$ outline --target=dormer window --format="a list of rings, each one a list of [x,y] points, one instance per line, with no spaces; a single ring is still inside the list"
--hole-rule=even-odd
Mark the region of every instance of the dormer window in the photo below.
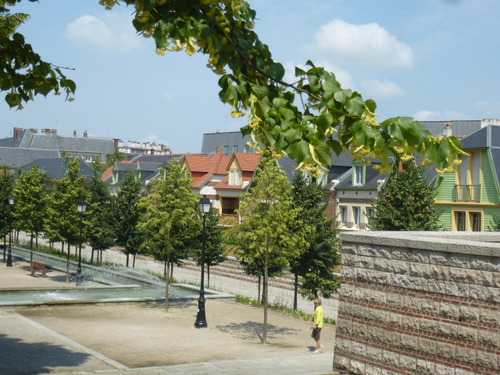
[[[365,173],[366,169],[365,166],[361,165],[355,165],[353,166],[352,185],[355,186],[363,186],[365,183]]]

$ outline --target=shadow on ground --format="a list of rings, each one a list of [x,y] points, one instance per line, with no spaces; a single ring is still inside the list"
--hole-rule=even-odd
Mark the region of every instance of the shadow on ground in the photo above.
[[[262,322],[248,321],[244,323],[234,323],[222,326],[220,325],[215,328],[219,329],[222,332],[230,334],[234,337],[246,341],[251,340],[255,340],[256,336],[262,343],[263,339],[262,335],[263,327]],[[301,330],[289,328],[281,328],[275,325],[269,324],[267,326],[267,338],[273,340],[288,335],[294,335],[298,334]]]
[[[50,373],[52,368],[61,367],[78,367],[87,361],[90,356],[85,353],[81,353],[68,350],[59,346],[44,342],[38,342],[28,343],[16,338],[8,336],[4,334],[0,334],[0,374],[18,375],[29,374],[39,374]]]

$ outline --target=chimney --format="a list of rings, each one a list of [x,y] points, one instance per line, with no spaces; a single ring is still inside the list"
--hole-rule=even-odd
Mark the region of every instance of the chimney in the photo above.
[[[447,123],[444,128],[443,135],[447,137],[453,136],[452,135],[452,125],[449,123]]]
[[[73,132],[73,136],[76,137],[77,137],[77,132],[75,129]]]
[[[31,133],[36,134],[38,133],[38,129],[32,128],[29,129]]]
[[[22,128],[14,127],[13,134],[13,141],[16,141],[23,132],[25,130]]]
[[[88,133],[86,129],[83,134],[83,137],[86,138],[88,137]]]
[[[218,154],[222,154],[223,152],[223,151],[222,147],[216,147],[216,153]]]

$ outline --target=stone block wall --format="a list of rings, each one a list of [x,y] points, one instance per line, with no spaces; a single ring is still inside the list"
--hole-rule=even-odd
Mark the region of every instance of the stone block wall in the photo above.
[[[343,279],[339,294],[339,307],[334,356],[334,368],[357,374],[391,375],[396,374],[444,374],[459,375],[482,374],[500,374],[500,233],[414,232],[358,232],[341,234],[343,245]]]

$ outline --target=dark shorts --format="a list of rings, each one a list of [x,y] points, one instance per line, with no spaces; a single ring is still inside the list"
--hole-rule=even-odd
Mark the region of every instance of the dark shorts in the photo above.
[[[316,328],[312,330],[311,336],[315,341],[316,339],[316,341],[320,339],[321,332],[322,328]]]

